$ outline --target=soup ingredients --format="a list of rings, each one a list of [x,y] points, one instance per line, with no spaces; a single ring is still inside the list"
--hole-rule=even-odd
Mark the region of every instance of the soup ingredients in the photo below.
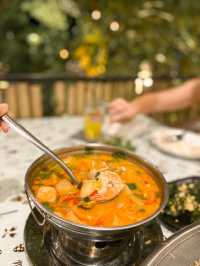
[[[107,170],[103,171],[97,171],[95,175],[93,175],[93,179],[87,179],[83,181],[83,184],[80,193],[80,197],[83,198],[88,197],[93,201],[101,202],[110,200],[118,196],[124,187],[124,185],[119,175],[114,172]]]
[[[139,222],[155,213],[160,206],[162,194],[159,186],[155,180],[152,173],[138,162],[129,160],[124,152],[107,153],[103,152],[96,153],[92,150],[88,150],[84,153],[78,154],[71,154],[63,159],[68,162],[74,175],[78,178],[82,185],[80,189],[69,182],[68,178],[60,167],[53,163],[46,164],[41,168],[34,172],[31,183],[31,189],[37,200],[52,212],[63,219],[76,223],[94,226],[107,227],[122,226]]]
[[[42,203],[55,203],[57,198],[57,194],[55,188],[54,188],[50,186],[40,186],[38,190],[36,196],[38,200]]]
[[[64,180],[61,180],[57,183],[55,187],[57,192],[60,196],[63,196],[71,192],[77,191],[76,190],[76,188],[66,179],[62,179]]]
[[[83,199],[89,197],[93,193],[98,190],[100,186],[100,182],[94,179],[85,179],[87,180],[83,180],[83,182],[80,193],[80,197]]]
[[[134,190],[137,188],[136,184],[134,183],[131,183],[127,184],[129,188],[129,189]]]

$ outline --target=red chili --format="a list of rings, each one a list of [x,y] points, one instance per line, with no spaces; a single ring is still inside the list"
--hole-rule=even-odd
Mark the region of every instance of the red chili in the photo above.
[[[66,196],[61,197],[60,201],[61,199],[61,202],[68,200],[74,200],[76,198],[77,194],[77,192],[73,193],[71,193],[66,195]]]
[[[94,196],[97,195],[97,190],[96,190],[89,196],[92,197]]]

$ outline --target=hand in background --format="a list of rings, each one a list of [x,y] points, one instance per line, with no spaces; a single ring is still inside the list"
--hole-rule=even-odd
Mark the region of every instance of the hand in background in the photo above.
[[[136,107],[134,104],[134,102],[129,102],[123,99],[119,98],[118,98],[111,103],[109,107],[110,121],[113,122],[123,122],[127,120],[129,120],[135,116],[138,112]]]
[[[8,111],[8,105],[6,104],[0,104],[0,117],[7,113]],[[9,128],[7,124],[5,122],[1,121],[0,122],[0,132],[2,129],[5,133],[8,132]]]

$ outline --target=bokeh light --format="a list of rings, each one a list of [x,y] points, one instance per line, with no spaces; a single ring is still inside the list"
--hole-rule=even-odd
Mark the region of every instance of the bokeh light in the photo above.
[[[8,81],[3,80],[1,81],[0,82],[0,90],[4,90],[8,88],[10,84],[9,83]]]
[[[151,87],[153,84],[153,79],[151,78],[147,78],[143,80],[143,83],[145,87]]]
[[[166,61],[166,56],[164,54],[158,53],[155,57],[156,61],[160,63],[165,63]]]
[[[116,21],[112,21],[110,24],[110,30],[113,31],[118,31],[120,27],[119,23]]]
[[[138,96],[139,95],[143,93],[143,80],[139,78],[136,78],[135,81],[135,92]]]
[[[29,33],[27,37],[27,41],[32,45],[39,45],[41,41],[41,38],[39,34],[37,33],[31,32],[33,33]]]
[[[99,20],[101,17],[101,12],[98,10],[93,10],[91,14],[92,19],[97,20]]]
[[[60,58],[64,60],[68,58],[69,56],[69,51],[65,48],[64,48],[60,50],[59,53]]]

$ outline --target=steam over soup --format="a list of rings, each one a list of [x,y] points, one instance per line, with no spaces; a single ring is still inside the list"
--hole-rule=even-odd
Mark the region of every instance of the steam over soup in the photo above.
[[[87,153],[72,155],[65,157],[64,160],[72,170],[74,174],[82,183],[80,190],[70,183],[66,174],[58,165],[51,163],[45,166],[40,170],[34,173],[31,183],[31,189],[38,201],[57,215],[62,218],[75,223],[97,226],[106,227],[122,226],[138,222],[152,215],[160,207],[161,199],[161,192],[159,187],[149,170],[134,161],[129,160],[120,153],[109,154],[109,153]]]

